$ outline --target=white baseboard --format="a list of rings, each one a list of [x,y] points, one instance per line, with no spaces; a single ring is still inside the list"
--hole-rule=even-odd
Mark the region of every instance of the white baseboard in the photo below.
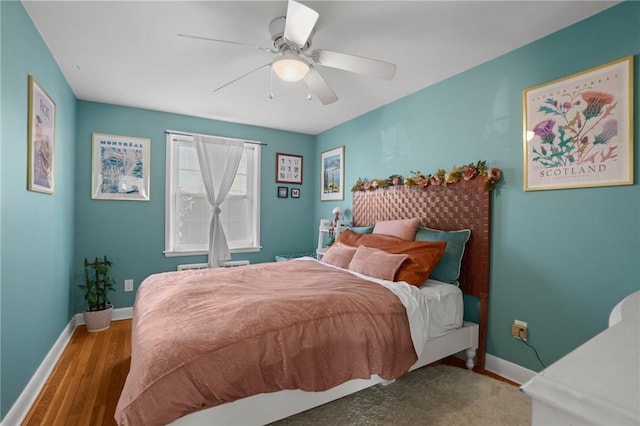
[[[76,314],[71,319],[47,354],[42,362],[17,399],[4,418],[0,422],[0,426],[9,426],[20,425],[25,418],[53,370],[55,366],[68,344],[76,328],[80,325],[84,325],[83,314]],[[133,315],[133,307],[113,309],[113,320],[130,319]]]
[[[487,353],[485,356],[485,370],[489,371],[518,384],[521,385],[529,381],[532,377],[536,375],[537,373],[511,362],[497,357]],[[455,356],[463,360],[466,360],[466,356],[464,352],[458,352]]]
[[[125,319],[131,319],[133,316],[133,307],[128,307],[126,308],[118,308],[113,310],[112,319],[114,321]],[[81,325],[85,325],[84,317],[81,312],[74,316],[76,326]]]
[[[512,381],[521,385],[527,382],[538,373],[511,362],[497,357],[490,354],[486,354],[485,361],[485,369],[500,376]]]
[[[64,329],[18,398],[0,424],[1,425],[17,425],[21,424],[40,392],[58,360],[66,347],[77,325],[74,316]]]

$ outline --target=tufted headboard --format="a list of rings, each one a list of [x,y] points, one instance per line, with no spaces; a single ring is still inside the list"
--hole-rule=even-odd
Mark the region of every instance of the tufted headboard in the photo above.
[[[420,226],[449,231],[463,229],[471,229],[471,235],[466,245],[459,280],[463,293],[480,298],[479,319],[479,345],[476,365],[483,370],[484,366],[488,311],[490,253],[491,193],[484,189],[484,179],[477,178],[469,181],[462,181],[445,186],[429,186],[425,188],[408,188],[397,186],[371,191],[359,191],[353,193],[353,226],[373,225],[376,221],[412,218],[420,218]]]

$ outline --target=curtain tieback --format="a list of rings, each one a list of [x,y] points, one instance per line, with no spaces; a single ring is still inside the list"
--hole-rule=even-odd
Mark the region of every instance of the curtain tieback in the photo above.
[[[212,208],[211,211],[214,215],[218,215],[222,212],[221,211],[220,207],[216,206]]]

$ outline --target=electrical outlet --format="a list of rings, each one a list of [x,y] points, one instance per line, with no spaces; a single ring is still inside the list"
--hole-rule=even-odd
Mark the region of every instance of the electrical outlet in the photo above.
[[[511,329],[512,335],[514,338],[521,339],[525,341],[527,340],[527,323],[522,321],[516,320],[515,319]]]
[[[125,292],[129,292],[133,291],[133,279],[125,279],[124,282],[124,290]]]

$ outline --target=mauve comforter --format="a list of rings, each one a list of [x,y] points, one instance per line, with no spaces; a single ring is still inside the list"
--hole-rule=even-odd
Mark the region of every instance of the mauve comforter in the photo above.
[[[405,308],[398,298],[387,288],[313,260],[297,260],[285,262],[258,264],[235,268],[223,268],[155,274],[146,279],[138,290],[134,307],[131,367],[114,416],[120,426],[164,425],[186,414],[255,394],[273,392],[283,389],[325,390],[354,378],[369,378],[373,373],[390,380],[407,372],[417,358],[412,342]]]

